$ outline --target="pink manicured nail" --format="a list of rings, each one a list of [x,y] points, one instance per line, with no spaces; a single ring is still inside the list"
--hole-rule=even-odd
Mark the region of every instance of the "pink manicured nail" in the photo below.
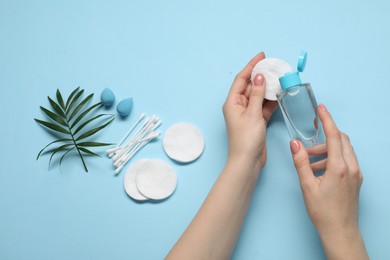
[[[300,148],[300,146],[297,140],[293,139],[295,140],[291,140],[290,143],[290,148],[292,153],[295,154],[298,152],[299,152]]]
[[[319,107],[321,110],[326,111],[327,111],[327,107],[326,109],[325,105],[321,104],[320,103]]]
[[[263,74],[259,73],[255,75],[254,80],[254,85],[259,86],[261,86],[262,85],[264,81],[264,77]]]

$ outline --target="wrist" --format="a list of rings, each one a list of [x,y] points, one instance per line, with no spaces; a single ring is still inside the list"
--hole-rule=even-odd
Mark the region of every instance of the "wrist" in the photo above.
[[[253,174],[258,176],[260,171],[261,171],[262,167],[260,160],[261,159],[256,159],[250,156],[243,154],[229,154],[228,159],[226,165],[226,167],[234,167],[241,172],[243,172],[249,174]]]
[[[346,228],[330,231],[332,230],[328,230],[325,235],[323,231],[320,235],[321,241],[328,259],[369,259],[367,254],[362,236],[358,227],[357,227]]]

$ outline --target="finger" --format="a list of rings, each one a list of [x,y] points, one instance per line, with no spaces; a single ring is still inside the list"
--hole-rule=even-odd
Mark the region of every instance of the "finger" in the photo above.
[[[343,148],[343,150],[344,160],[347,166],[349,174],[359,174],[360,172],[360,168],[359,166],[357,157],[353,148],[350,142],[350,140],[348,136],[344,133],[343,134],[342,132],[341,137]]]
[[[248,111],[251,113],[260,117],[263,117],[262,111],[262,107],[265,93],[265,78],[263,74],[259,73],[254,77],[254,78],[249,98],[248,105]]]
[[[321,160],[311,164],[311,168],[313,172],[314,172],[325,169],[326,168],[327,160],[328,159],[325,159]]]
[[[277,109],[278,105],[277,101],[271,101],[267,100],[263,103],[263,107],[262,110],[264,119],[268,122],[270,121],[272,115],[276,109]]]
[[[252,90],[252,84],[250,81],[250,84],[249,82],[245,91],[244,96],[248,99],[249,99],[251,88]]]
[[[328,158],[329,163],[334,165],[338,165],[343,162],[343,151],[341,139],[341,133],[337,127],[332,117],[323,104],[318,105],[318,113],[323,125],[324,130],[326,138],[326,144],[328,151]]]
[[[233,83],[229,93],[233,93],[237,94],[237,93],[241,94],[244,93],[245,89],[250,81],[250,79],[251,73],[255,65],[261,60],[265,58],[265,56],[264,52],[260,52],[262,53],[257,54],[244,68],[242,71],[238,73]]]
[[[317,183],[315,179],[315,177],[311,168],[310,163],[309,157],[301,142],[298,141],[294,139],[290,141],[290,147],[293,158],[294,164],[297,171],[301,186],[303,191],[305,191],[312,188]]]
[[[344,157],[345,161],[347,159],[354,163],[358,164],[358,160],[356,154],[350,141],[350,140],[349,136],[342,132],[341,133],[341,137],[343,149]]]
[[[327,147],[325,143],[324,144],[320,144],[312,147],[310,147],[306,149],[310,157],[311,156],[316,156],[323,155],[327,153]]]

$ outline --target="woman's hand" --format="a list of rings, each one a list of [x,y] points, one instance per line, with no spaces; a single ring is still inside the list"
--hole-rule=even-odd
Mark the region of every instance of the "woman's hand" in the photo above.
[[[265,82],[263,75],[257,75],[253,83],[250,82],[250,75],[256,63],[264,58],[264,53],[260,53],[250,61],[248,65],[236,76],[223,108],[229,139],[229,159],[194,219],[168,255],[166,259],[230,259],[250,203],[259,176],[259,172],[266,160],[265,137],[267,122],[278,103],[267,101],[263,102],[264,98]]]
[[[334,122],[330,114],[323,104],[318,106],[318,114],[323,124],[326,137],[326,147],[328,155],[326,161],[314,165],[310,165],[309,156],[311,149],[306,150],[300,142],[294,139],[290,143],[291,150],[295,166],[297,170],[307,211],[321,238],[326,254],[329,259],[369,259],[358,226],[358,215],[359,193],[363,178],[356,155],[347,135],[339,131]],[[324,175],[318,178],[314,176],[313,169],[317,169],[320,164],[326,165],[326,170]]]
[[[263,52],[253,58],[248,64],[236,77],[233,83],[229,94],[223,107],[223,111],[225,119],[228,136],[229,150],[229,160],[242,159],[246,160],[250,163],[255,164],[259,171],[263,167],[266,161],[266,144],[265,140],[267,123],[277,106],[277,102],[264,100],[265,88],[265,77],[261,74],[257,74],[252,82],[250,81],[251,73],[255,65],[261,60],[266,57]]]

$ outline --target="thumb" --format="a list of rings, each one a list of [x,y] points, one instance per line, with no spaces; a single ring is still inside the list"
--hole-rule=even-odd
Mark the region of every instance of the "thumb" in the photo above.
[[[262,106],[264,98],[265,92],[265,78],[263,74],[259,73],[255,75],[255,76],[252,83],[252,87],[249,96],[248,110],[254,113],[255,114],[260,114],[262,117]]]
[[[302,190],[304,190],[308,189],[313,186],[316,182],[315,177],[311,168],[310,163],[309,156],[306,150],[303,146],[302,143],[294,139],[290,141],[290,147],[293,158],[294,164],[297,171],[301,186]]]

